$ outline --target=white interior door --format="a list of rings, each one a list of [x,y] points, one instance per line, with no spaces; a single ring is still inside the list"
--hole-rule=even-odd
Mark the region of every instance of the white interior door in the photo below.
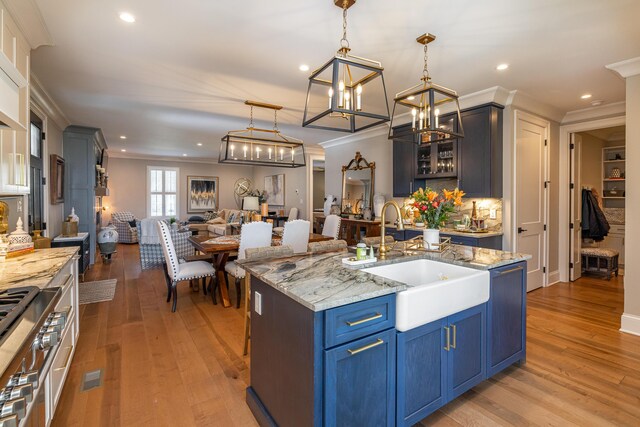
[[[582,197],[581,172],[581,157],[582,139],[580,134],[571,134],[571,188],[570,192],[571,202],[570,222],[573,228],[570,228],[571,237],[570,240],[570,280],[573,281],[581,277],[581,242],[582,244],[581,229]]]
[[[516,251],[529,254],[533,257],[528,261],[527,282],[527,292],[543,286],[545,279],[546,241],[545,223],[546,219],[546,191],[545,187],[547,163],[545,142],[547,131],[547,127],[518,114],[516,121],[516,219],[515,224],[517,228],[516,243]]]

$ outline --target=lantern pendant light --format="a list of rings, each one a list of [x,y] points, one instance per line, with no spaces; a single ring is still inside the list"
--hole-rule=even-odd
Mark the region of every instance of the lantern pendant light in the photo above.
[[[465,137],[460,114],[459,100],[456,91],[438,85],[432,82],[428,69],[428,44],[436,39],[434,35],[426,33],[415,40],[424,46],[424,62],[423,75],[419,84],[396,94],[388,139],[403,140],[420,144],[452,140]],[[442,117],[447,113],[446,120]]]
[[[383,74],[383,68],[380,62],[352,55],[347,38],[347,11],[357,0],[334,0],[335,5],[343,9],[343,34],[338,51],[332,58],[310,75],[302,127],[349,132],[353,133],[389,121],[390,117]]]
[[[282,106],[247,100],[245,104],[250,106],[250,123],[246,129],[230,131],[222,138],[219,155],[219,163],[228,163],[248,165],[284,167],[293,168],[304,167],[306,163],[303,141],[283,134],[278,130],[277,112],[283,108]],[[253,121],[253,107],[269,109],[274,110],[274,129],[266,129],[255,127]]]

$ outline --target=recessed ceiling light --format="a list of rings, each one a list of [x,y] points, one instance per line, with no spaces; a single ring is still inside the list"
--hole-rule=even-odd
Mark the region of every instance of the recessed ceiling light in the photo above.
[[[305,64],[302,64],[299,66],[299,70],[304,72],[309,71],[309,66]]]
[[[595,106],[599,106],[603,104],[603,101],[601,100],[593,100],[592,102],[591,100],[591,105],[595,107]]]
[[[583,94],[581,97],[581,99],[588,99],[592,97],[592,95],[590,94]]]
[[[126,152],[126,149],[121,149],[121,152]]]
[[[503,63],[498,65],[497,65],[496,69],[500,71],[501,71],[505,70],[509,68],[509,64]]]
[[[415,98],[415,96],[411,96],[407,97],[407,100],[414,100]]]
[[[188,155],[185,153],[184,153],[181,155],[185,157]]]
[[[196,144],[198,145],[196,146],[200,146],[204,145],[200,142]]]
[[[134,16],[130,13],[126,12],[122,12],[119,16],[121,20],[122,20],[128,23],[134,23],[136,20]]]
[[[123,140],[127,139],[128,138],[124,135],[121,135],[119,138]]]

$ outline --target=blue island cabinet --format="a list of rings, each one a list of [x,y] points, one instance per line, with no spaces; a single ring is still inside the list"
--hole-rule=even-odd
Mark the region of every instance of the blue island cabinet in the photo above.
[[[486,304],[482,304],[411,330],[397,333],[397,413],[396,426],[411,426],[485,379],[485,326]]]

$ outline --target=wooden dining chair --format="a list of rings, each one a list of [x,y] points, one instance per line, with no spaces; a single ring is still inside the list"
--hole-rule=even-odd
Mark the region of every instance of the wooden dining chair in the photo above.
[[[282,240],[282,245],[290,245],[293,249],[294,253],[303,253],[307,252],[307,247],[309,240],[310,222],[305,220],[294,220],[286,223],[285,224]]]
[[[172,312],[175,312],[177,307],[177,283],[184,281],[190,281],[195,279],[208,278],[215,278],[215,269],[209,262],[203,261],[180,262],[174,247],[170,232],[169,225],[164,221],[158,221],[157,225],[159,232],[163,254],[165,259],[168,276],[167,285],[168,289],[167,302],[170,302],[173,293]]]
[[[265,222],[254,222],[242,224],[239,247],[237,260],[243,260],[246,256],[245,251],[249,248],[267,247],[271,245],[273,224]],[[237,308],[240,308],[241,288],[241,281],[245,276],[245,271],[234,261],[230,261],[225,266],[225,270],[229,277],[227,282],[231,282],[231,276],[233,276],[235,281],[237,297]]]
[[[287,245],[277,246],[258,248],[249,248],[245,250],[246,260],[251,261],[276,258],[284,258],[294,255],[292,247]],[[251,279],[251,275],[246,272],[244,279],[244,292],[245,296],[244,301],[244,340],[243,355],[248,355],[248,346],[250,335],[250,331],[251,311],[250,307],[251,303],[251,287],[250,283]]]

